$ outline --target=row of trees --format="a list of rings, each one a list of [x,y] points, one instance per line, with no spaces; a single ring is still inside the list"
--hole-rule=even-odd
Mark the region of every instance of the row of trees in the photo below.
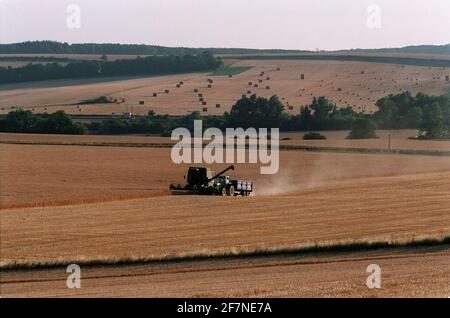
[[[404,92],[396,95],[390,95],[377,101],[377,105],[379,109],[372,117],[377,123],[380,128],[394,129],[409,128],[418,128],[425,132],[425,137],[432,138],[438,138],[449,133],[450,125],[450,98],[448,95],[432,96],[420,93],[413,97],[409,92]]]
[[[113,43],[97,44],[93,43],[77,44],[71,44],[53,41],[28,41],[26,42],[7,44],[0,44],[0,54],[91,54],[95,55],[100,54],[139,55],[181,55],[190,54],[194,55],[199,54],[204,51],[208,51],[214,54],[232,54],[255,53],[259,52],[276,53],[301,52],[297,50],[263,50],[253,49],[231,48],[210,48],[206,49],[202,48],[167,47],[151,45],[137,44],[117,44]]]
[[[396,95],[390,95],[378,100],[379,110],[373,114],[357,113],[350,108],[339,109],[325,97],[314,98],[311,104],[302,107],[298,115],[290,115],[284,112],[284,106],[276,95],[269,98],[258,97],[255,95],[238,100],[231,110],[222,116],[209,116],[203,117],[197,112],[184,116],[178,116],[158,115],[151,111],[147,116],[134,117],[130,119],[112,119],[101,122],[94,122],[86,126],[72,122],[69,117],[62,112],[58,112],[50,115],[34,115],[28,111],[17,111],[9,113],[0,123],[0,131],[23,132],[70,133],[84,133],[88,130],[93,133],[108,134],[158,134],[169,135],[174,128],[183,127],[193,130],[194,120],[203,119],[203,128],[216,127],[222,129],[239,127],[246,128],[277,127],[284,131],[314,131],[343,129],[352,131],[349,138],[376,138],[375,131],[378,127],[385,128],[414,128],[423,131],[422,138],[436,139],[450,137],[450,98],[446,96],[430,96],[418,93],[414,98],[408,92]]]
[[[73,62],[63,65],[57,63],[41,64],[29,64],[25,66],[17,68],[9,68],[0,67],[0,84],[30,81],[71,78],[85,78],[107,76],[140,75],[151,75],[206,71],[218,69],[222,65],[222,61],[214,57],[211,53],[204,52],[197,55],[167,56],[152,56],[141,58],[110,61],[105,60],[99,61],[79,61]]]
[[[82,134],[87,134],[88,130],[86,126],[79,122],[75,122],[66,114],[62,111],[58,111],[49,115],[45,114],[45,115],[34,114],[28,110],[19,110],[8,113],[5,117],[0,119],[0,132],[30,133],[65,134],[73,134],[77,135]]]

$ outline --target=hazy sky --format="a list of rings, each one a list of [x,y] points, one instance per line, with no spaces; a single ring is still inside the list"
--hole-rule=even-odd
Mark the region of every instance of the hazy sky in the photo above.
[[[140,43],[170,46],[209,47],[282,48],[289,49],[333,49],[395,47],[420,44],[439,44],[450,43],[450,0],[176,0],[0,0],[0,43],[7,43],[31,40],[54,40],[75,43],[89,42]]]

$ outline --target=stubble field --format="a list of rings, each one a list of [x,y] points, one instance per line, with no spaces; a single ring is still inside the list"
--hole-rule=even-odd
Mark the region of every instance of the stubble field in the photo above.
[[[140,78],[127,77],[81,80],[64,80],[5,85],[0,86],[1,113],[6,113],[18,107],[29,109],[37,113],[51,112],[63,110],[70,114],[85,115],[120,115],[127,110],[142,116],[151,110],[161,114],[182,115],[195,111],[205,114],[224,114],[243,95],[249,96],[253,94],[266,97],[276,95],[280,97],[288,113],[297,114],[301,106],[309,104],[314,96],[326,96],[340,107],[351,106],[356,111],[372,112],[376,110],[375,101],[384,96],[408,90],[414,94],[418,92],[437,95],[445,92],[449,87],[449,83],[444,80],[449,71],[439,67],[427,67],[363,62],[341,61],[249,60],[225,60],[228,67],[250,67],[248,71],[232,76],[213,76],[207,73],[186,74]],[[94,99],[100,96],[107,96],[116,103],[79,105],[82,100]],[[208,79],[213,79],[213,84],[208,89]],[[181,81],[185,83],[178,88],[175,86]],[[301,74],[305,74],[305,80],[300,79]],[[205,106],[200,100],[201,93]]]
[[[433,250],[427,247],[402,251],[392,250],[399,255],[391,258],[389,250],[341,253],[336,252],[306,256],[240,257],[236,259],[215,259],[222,255],[241,255],[342,244],[385,242],[394,243],[447,237],[450,232],[450,162],[447,157],[324,153],[291,151],[281,152],[280,173],[274,176],[261,176],[257,165],[239,165],[232,175],[254,180],[256,193],[250,198],[233,198],[167,195],[167,185],[172,182],[181,182],[186,166],[174,166],[170,159],[170,149],[161,148],[111,147],[1,144],[1,236],[2,296],[256,296],[441,296],[447,294],[448,280],[443,274],[448,266],[448,244]],[[63,263],[81,263],[86,269],[86,288],[75,293],[66,290],[59,277],[65,273]],[[369,291],[364,284],[365,266],[376,261],[383,263],[389,279],[384,289],[377,294]],[[177,262],[170,261],[174,258],[205,257],[212,260]],[[128,265],[102,267],[89,265],[118,262],[132,262]],[[54,269],[17,269],[23,267],[51,265]]]

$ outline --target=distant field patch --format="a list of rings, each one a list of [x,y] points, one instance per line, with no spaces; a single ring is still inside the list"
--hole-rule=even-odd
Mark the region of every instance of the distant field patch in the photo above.
[[[250,66],[245,66],[241,67],[228,67],[220,68],[214,72],[209,75],[213,76],[223,76],[236,75],[244,72],[247,71],[253,67]]]

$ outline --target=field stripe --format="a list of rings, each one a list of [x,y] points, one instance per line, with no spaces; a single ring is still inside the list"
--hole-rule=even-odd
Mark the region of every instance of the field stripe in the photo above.
[[[445,248],[450,248],[450,236],[444,236],[442,237],[432,237],[414,240],[404,241],[377,241],[373,242],[363,241],[357,241],[341,243],[323,244],[316,244],[308,246],[268,249],[256,249],[252,251],[232,252],[219,252],[191,254],[160,257],[132,257],[120,259],[93,259],[87,260],[83,259],[66,261],[49,261],[35,262],[33,261],[21,263],[20,261],[0,264],[0,268],[3,272],[13,270],[49,269],[67,266],[69,264],[77,264],[91,267],[100,266],[116,266],[145,264],[174,263],[190,261],[238,259],[253,257],[285,256],[292,255],[304,255],[314,253],[324,253],[368,251],[386,249],[441,246]]]
[[[441,156],[450,156],[450,151],[427,150],[409,149],[396,149],[366,148],[340,147],[323,147],[315,146],[293,145],[280,145],[278,150],[285,151],[303,151],[318,152],[341,153],[379,154],[390,154],[394,155],[398,154],[403,155]],[[91,142],[93,143],[79,142],[39,142],[17,141],[0,141],[0,144],[38,145],[57,146],[78,146],[101,147],[134,147],[157,148],[172,148],[175,143],[103,143]],[[267,149],[271,149],[270,144]],[[248,150],[248,145],[246,145],[246,149]]]

